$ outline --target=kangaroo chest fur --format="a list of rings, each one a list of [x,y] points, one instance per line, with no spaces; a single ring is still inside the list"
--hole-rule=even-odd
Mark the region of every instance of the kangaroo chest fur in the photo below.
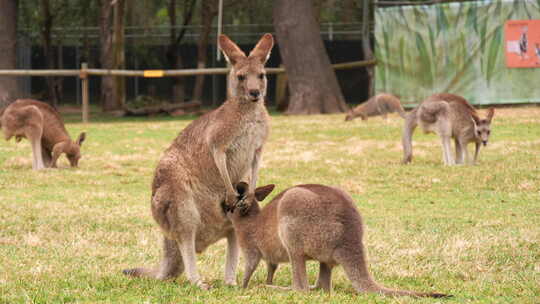
[[[261,149],[268,135],[268,124],[266,116],[267,115],[266,110],[261,110],[255,112],[255,117],[246,120],[240,123],[237,135],[233,139],[229,147],[226,152],[227,158],[227,165],[231,179],[233,183],[241,181],[248,174],[254,160],[256,151]]]

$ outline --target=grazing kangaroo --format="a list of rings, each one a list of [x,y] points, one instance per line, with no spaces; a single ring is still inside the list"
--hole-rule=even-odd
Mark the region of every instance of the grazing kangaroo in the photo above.
[[[205,289],[210,287],[200,279],[196,263],[196,255],[212,244],[225,237],[228,242],[225,272],[225,284],[235,285],[235,275],[238,258],[238,248],[233,228],[223,209],[233,208],[240,197],[233,185],[243,180],[249,180],[251,185],[256,185],[261,153],[269,131],[269,116],[264,104],[267,87],[267,81],[264,65],[269,57],[273,44],[273,36],[266,33],[247,57],[234,42],[224,35],[219,36],[219,45],[227,60],[232,66],[228,79],[229,98],[222,106],[200,117],[185,128],[165,152],[156,169],[152,189],[151,210],[164,235],[163,248],[163,257],[160,265],[154,269],[137,268],[124,270],[125,274],[133,276],[143,276],[163,279],[174,278],[185,270],[187,277],[191,283]]]
[[[481,144],[487,145],[490,134],[490,126],[494,113],[494,109],[490,108],[485,119],[480,119],[475,109],[462,97],[457,95],[445,93],[431,95],[408,114],[405,120],[405,124],[402,137],[402,142],[404,153],[403,163],[409,163],[412,159],[412,134],[419,123],[426,134],[432,132],[437,134],[441,137],[443,150],[443,161],[447,165],[470,163],[467,147],[468,143],[475,143],[475,152],[472,164],[476,163]],[[451,138],[454,138],[455,144],[456,160],[451,152]]]
[[[247,288],[251,276],[262,258],[268,263],[267,284],[272,284],[274,274],[279,263],[292,262],[293,289],[305,291],[309,289],[305,264],[307,259],[320,261],[319,277],[315,288],[321,288],[327,291],[331,291],[331,273],[334,266],[342,265],[355,290],[360,293],[365,292],[373,292],[397,296],[436,297],[446,297],[447,295],[436,293],[427,293],[390,289],[376,283],[368,270],[367,259],[362,239],[364,230],[361,216],[355,207],[352,198],[345,192],[337,188],[314,184],[293,186],[280,193],[261,210],[259,203],[273,190],[274,184],[260,187],[240,201],[230,215],[245,261],[245,268],[242,287]],[[236,190],[241,194],[247,194],[249,187],[246,183],[239,183]]]
[[[86,133],[81,133],[76,141],[72,141],[66,129],[59,113],[51,106],[43,102],[27,99],[19,99],[7,106],[4,110],[0,112],[0,126],[3,130],[6,141],[15,136],[17,143],[23,138],[27,138],[31,143],[33,154],[33,169],[38,170],[51,167],[56,168],[58,159],[64,152],[72,167],[77,167],[79,159],[81,158],[80,148],[82,143],[85,139]]]
[[[387,113],[392,113],[397,112],[404,119],[406,114],[398,97],[391,94],[382,93],[372,97],[367,101],[357,106],[352,110],[348,112],[345,118],[345,121],[349,121],[354,119],[360,117],[365,120],[372,116],[382,115],[383,119],[387,120]]]

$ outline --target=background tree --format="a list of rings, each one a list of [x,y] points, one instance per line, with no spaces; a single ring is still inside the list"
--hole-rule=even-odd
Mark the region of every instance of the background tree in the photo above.
[[[167,51],[167,58],[170,69],[182,69],[183,66],[182,61],[182,57],[179,48],[187,30],[187,26],[191,23],[192,16],[195,9],[196,0],[183,0],[183,17],[182,28],[177,35],[177,5],[179,1],[175,0],[169,0],[167,9],[169,20],[169,24],[170,28],[169,33],[169,43]],[[173,92],[173,102],[183,102],[185,99],[185,92],[184,77],[177,77],[174,79]]]
[[[313,2],[309,0],[297,0],[293,1],[281,0],[274,1],[273,20],[280,52],[288,77],[290,93],[289,107],[285,113],[292,114],[310,114],[343,112],[348,109],[330,62],[320,35],[320,29],[314,15]]]
[[[124,28],[125,0],[98,0],[100,3],[100,16],[99,20],[100,36],[100,57],[101,67],[105,69],[122,69],[124,66]],[[123,77],[103,76],[101,79],[101,101],[103,111],[112,111],[121,109],[125,101],[125,80]]]
[[[55,22],[59,17],[61,12],[68,3],[64,3],[67,1],[57,1],[56,6],[51,7],[51,2],[48,0],[40,0],[40,13],[39,17],[40,29],[40,33],[47,69],[56,69],[60,68],[59,59],[63,54],[56,52],[59,50],[54,47],[52,35],[53,26]],[[55,107],[57,106],[62,97],[62,77],[46,76],[47,86],[47,93],[45,100]]]
[[[371,46],[371,33],[370,28],[372,11],[370,7],[370,0],[363,0],[362,5],[362,47],[364,56],[364,60],[370,60],[374,58],[373,53]],[[366,68],[368,75],[369,82],[368,87],[368,93],[369,97],[373,96],[374,92],[374,66],[367,66]]]
[[[16,68],[17,55],[16,55],[18,3],[18,0],[0,0],[0,69],[12,69]],[[17,78],[13,77],[8,77],[2,76],[0,79],[0,107],[7,105],[7,103],[19,97],[19,91]]]
[[[201,0],[200,14],[201,30],[199,34],[199,38],[197,44],[197,68],[205,68],[206,66],[209,40],[212,29],[212,24],[214,19],[218,13],[218,1],[208,0]],[[193,101],[202,101],[203,90],[204,88],[205,75],[197,75],[195,79],[195,84],[193,92]]]

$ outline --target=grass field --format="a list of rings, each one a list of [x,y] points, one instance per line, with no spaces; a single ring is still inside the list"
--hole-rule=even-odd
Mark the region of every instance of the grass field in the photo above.
[[[356,295],[340,267],[334,271],[332,294],[316,291],[304,294],[271,289],[263,286],[266,270],[262,263],[247,290],[223,285],[225,246],[223,241],[212,246],[199,257],[199,269],[204,279],[214,286],[210,291],[201,291],[189,285],[184,276],[165,282],[124,277],[120,271],[126,267],[157,265],[161,255],[160,233],[151,216],[149,208],[150,186],[154,168],[162,152],[190,121],[170,118],[133,119],[94,118],[92,124],[82,125],[76,116],[67,116],[67,127],[73,138],[83,130],[88,132],[79,169],[70,169],[65,158],[61,159],[59,170],[31,171],[31,150],[27,140],[20,143],[0,141],[0,303],[126,302],[133,303],[433,303],[540,303],[540,107],[497,109],[493,123],[491,143],[480,152],[479,165],[444,167],[438,137],[415,133],[413,164],[400,165],[401,153],[400,139],[402,119],[395,115],[386,123],[381,118],[343,123],[343,115],[297,117],[273,116],[271,137],[265,148],[259,184],[276,183],[277,188],[271,196],[292,185],[302,183],[321,183],[340,186],[352,194],[367,225],[366,245],[369,253],[371,270],[378,281],[389,287],[422,291],[435,291],[453,294],[453,298],[444,300],[403,298],[396,299],[375,295]],[[284,264],[276,274],[276,283],[283,286],[291,285],[290,267]],[[311,283],[316,279],[318,264],[310,263],[308,267]],[[242,259],[237,278],[243,273]]]

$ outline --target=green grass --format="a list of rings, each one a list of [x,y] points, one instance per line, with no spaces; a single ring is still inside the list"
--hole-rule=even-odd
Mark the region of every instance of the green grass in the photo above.
[[[387,123],[378,118],[344,124],[342,115],[298,117],[273,115],[271,137],[265,148],[259,183],[276,183],[278,188],[271,196],[292,185],[300,183],[321,183],[340,186],[352,194],[365,220],[367,229],[365,242],[369,252],[371,270],[378,281],[390,287],[450,293],[454,298],[443,300],[402,298],[394,299],[377,295],[356,295],[340,267],[333,272],[334,291],[330,294],[318,291],[303,294],[270,289],[263,286],[266,270],[261,263],[247,290],[223,285],[225,246],[223,241],[212,246],[198,258],[201,275],[215,287],[209,291],[201,291],[189,285],[184,276],[169,282],[124,277],[120,271],[126,267],[157,265],[161,255],[160,232],[151,216],[149,208],[150,186],[154,168],[162,152],[191,119],[152,118],[122,119],[94,116],[92,124],[82,125],[77,116],[67,116],[67,127],[73,137],[83,130],[88,132],[79,169],[69,169],[67,159],[62,158],[59,170],[31,171],[31,150],[28,142],[0,141],[0,303],[126,302],[131,303],[359,303],[538,303],[540,298],[540,107],[498,109],[494,119],[491,144],[481,151],[478,166],[443,167],[439,139],[433,135],[415,134],[413,164],[400,165],[401,154],[400,139],[402,120],[394,115]],[[291,274],[289,265],[283,265],[276,274],[276,283],[282,286],[291,286]],[[318,268],[314,262],[307,265],[311,282],[315,280]],[[238,279],[244,267],[240,263]]]

